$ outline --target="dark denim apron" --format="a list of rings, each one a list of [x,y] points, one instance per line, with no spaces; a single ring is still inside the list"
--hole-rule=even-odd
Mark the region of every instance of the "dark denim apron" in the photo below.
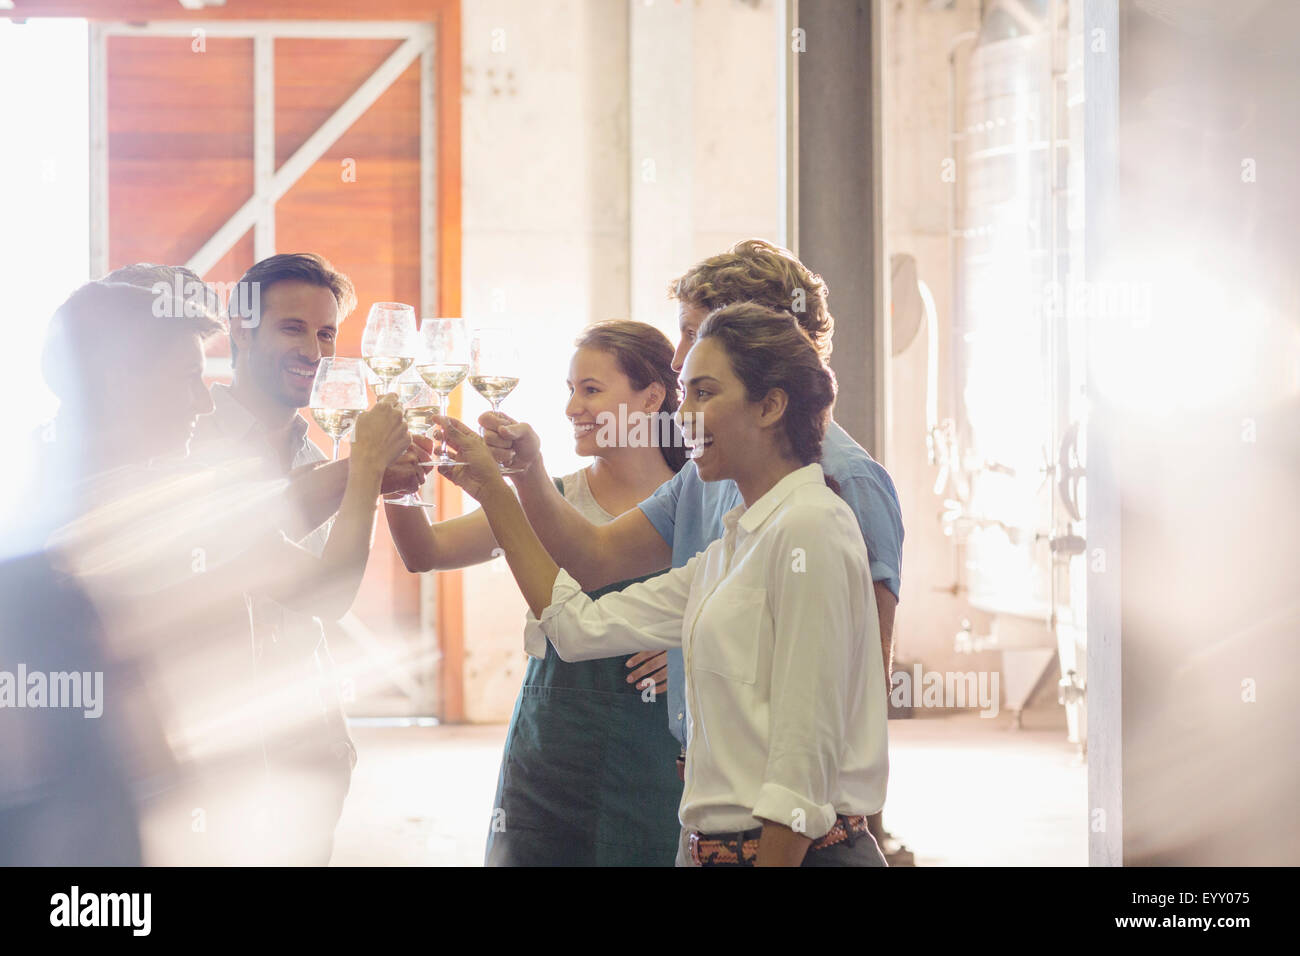
[[[652,702],[643,699],[643,693],[627,682],[626,656],[566,664],[548,643],[545,659],[530,659],[509,726],[488,835],[485,864],[489,866],[674,866],[679,834],[678,812],[683,786],[674,769],[679,747],[668,728],[666,693]],[[594,599],[655,575],[607,586],[589,594]]]

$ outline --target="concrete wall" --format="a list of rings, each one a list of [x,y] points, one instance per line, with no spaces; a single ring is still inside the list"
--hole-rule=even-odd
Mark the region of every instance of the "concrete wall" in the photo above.
[[[696,0],[691,4],[565,0],[536,4],[513,0],[479,0],[464,8],[464,282],[466,315],[528,319],[536,361],[506,409],[538,426],[553,474],[579,468],[562,415],[564,374],[573,337],[582,326],[604,318],[631,317],[657,325],[675,340],[675,309],[662,292],[669,277],[747,235],[779,239],[781,203],[779,77],[784,47],[775,0]],[[951,10],[935,10],[921,0],[885,4],[885,252],[910,252],[935,296],[940,321],[941,377],[947,366],[951,295],[947,221],[948,185],[940,177],[948,147],[948,48],[954,36],[978,25],[979,0],[958,0]],[[903,592],[898,621],[898,660],[922,660],[929,670],[996,668],[996,655],[957,655],[951,645],[963,618],[983,623],[964,601],[942,590],[954,583],[956,556],[937,519],[942,501],[931,492],[935,471],[926,465],[924,408],[925,344],[920,340],[892,362],[893,425],[883,462],[896,480],[906,529]],[[502,561],[466,572],[466,703],[471,721],[507,717],[523,671],[519,639],[524,606]],[[939,390],[940,418],[952,414],[946,377]],[[469,419],[486,407],[472,392],[465,399]],[[646,159],[653,160],[654,177],[644,176]]]
[[[696,260],[751,234],[775,238],[779,222],[777,96],[780,53],[774,0],[702,0],[682,5],[641,0],[476,0],[463,6],[464,65],[463,138],[464,313],[473,322],[503,319],[526,330],[527,372],[503,410],[534,424],[542,436],[548,467],[557,476],[579,468],[563,411],[567,396],[564,384],[573,339],[583,326],[602,319],[632,317],[655,324],[676,340],[675,308],[664,296],[665,283]],[[505,720],[513,705],[523,672],[522,629],[525,607],[503,559],[465,572],[465,708],[470,721]],[[464,388],[464,416],[468,422],[487,407],[475,393]],[[658,32],[655,42],[634,53],[634,29]],[[660,157],[653,182],[639,175],[645,156]],[[633,129],[638,130],[638,152],[629,145]],[[634,262],[642,266],[637,283],[632,280]],[[633,226],[632,208],[644,210]]]
[[[692,108],[694,153],[693,250],[682,270],[700,258],[715,254],[742,238],[761,237],[778,242],[782,199],[779,174],[782,156],[779,92],[783,39],[779,33],[777,0],[696,0],[693,8],[694,24],[692,55],[696,94]]]
[[[543,4],[506,0],[478,0],[463,6],[463,311],[472,324],[499,321],[520,329],[527,358],[523,380],[502,409],[538,427],[552,472],[565,473],[575,466],[562,415],[570,344],[583,325],[627,313],[627,10],[623,4],[589,0],[556,0]],[[466,715],[471,722],[507,718],[523,674],[522,629],[525,605],[502,559],[464,571]],[[463,417],[470,422],[488,407],[470,388],[463,388]]]

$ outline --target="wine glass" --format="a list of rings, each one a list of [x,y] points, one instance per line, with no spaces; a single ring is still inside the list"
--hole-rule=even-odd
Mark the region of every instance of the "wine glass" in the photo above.
[[[498,414],[500,403],[518,386],[521,360],[515,333],[511,329],[496,327],[476,329],[471,342],[469,381],[476,391],[491,403],[493,412]],[[516,474],[523,470],[500,464],[502,474]]]
[[[338,460],[340,439],[352,429],[357,418],[367,407],[366,380],[362,364],[357,358],[330,356],[320,359],[309,402],[309,408],[316,421],[333,442],[332,460]]]
[[[458,318],[425,318],[421,324],[420,330],[421,352],[416,370],[437,396],[439,408],[448,408],[449,396],[469,374],[471,355],[469,331],[465,320]],[[428,464],[432,466],[457,464],[448,454],[444,443],[436,460]]]
[[[409,369],[397,378],[394,385],[408,429],[413,434],[424,435],[434,426],[434,416],[441,413],[442,408],[435,393],[414,369]],[[385,499],[385,503],[405,506],[435,508],[435,504],[424,500],[416,493],[407,493],[398,497]]]
[[[400,303],[380,302],[371,306],[362,338],[361,351],[365,363],[378,379],[377,396],[388,393],[391,389],[392,381],[408,369],[414,362],[419,340],[417,333],[415,310],[412,306]]]

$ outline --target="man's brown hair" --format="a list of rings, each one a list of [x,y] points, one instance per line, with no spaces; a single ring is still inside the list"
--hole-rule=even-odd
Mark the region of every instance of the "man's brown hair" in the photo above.
[[[805,266],[790,251],[757,238],[739,241],[727,251],[701,261],[669,285],[669,297],[712,313],[725,306],[741,302],[754,302],[767,308],[790,313],[804,330],[824,362],[831,353],[834,322],[827,304],[828,289],[824,280]]]
[[[263,294],[278,282],[299,281],[329,289],[338,304],[340,322],[355,308],[357,300],[352,282],[346,275],[334,269],[330,262],[319,255],[311,253],[275,254],[256,263],[240,278],[229,298],[228,310],[231,327],[237,321],[242,321],[256,328],[260,323],[260,315],[254,314]],[[232,333],[230,346],[232,365],[237,357],[237,347]]]

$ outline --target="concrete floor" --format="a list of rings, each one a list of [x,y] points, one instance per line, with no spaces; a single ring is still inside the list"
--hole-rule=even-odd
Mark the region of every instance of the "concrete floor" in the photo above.
[[[890,722],[891,772],[885,818],[886,827],[914,851],[918,866],[985,866],[990,865],[1081,866],[1087,863],[1086,769],[1065,737],[1063,712],[1055,706],[1026,712],[1023,729],[1013,729],[1010,714],[984,720],[974,713]],[[353,731],[360,755],[351,791],[337,834],[333,865],[481,865],[505,733],[505,725],[442,727],[355,727]]]

